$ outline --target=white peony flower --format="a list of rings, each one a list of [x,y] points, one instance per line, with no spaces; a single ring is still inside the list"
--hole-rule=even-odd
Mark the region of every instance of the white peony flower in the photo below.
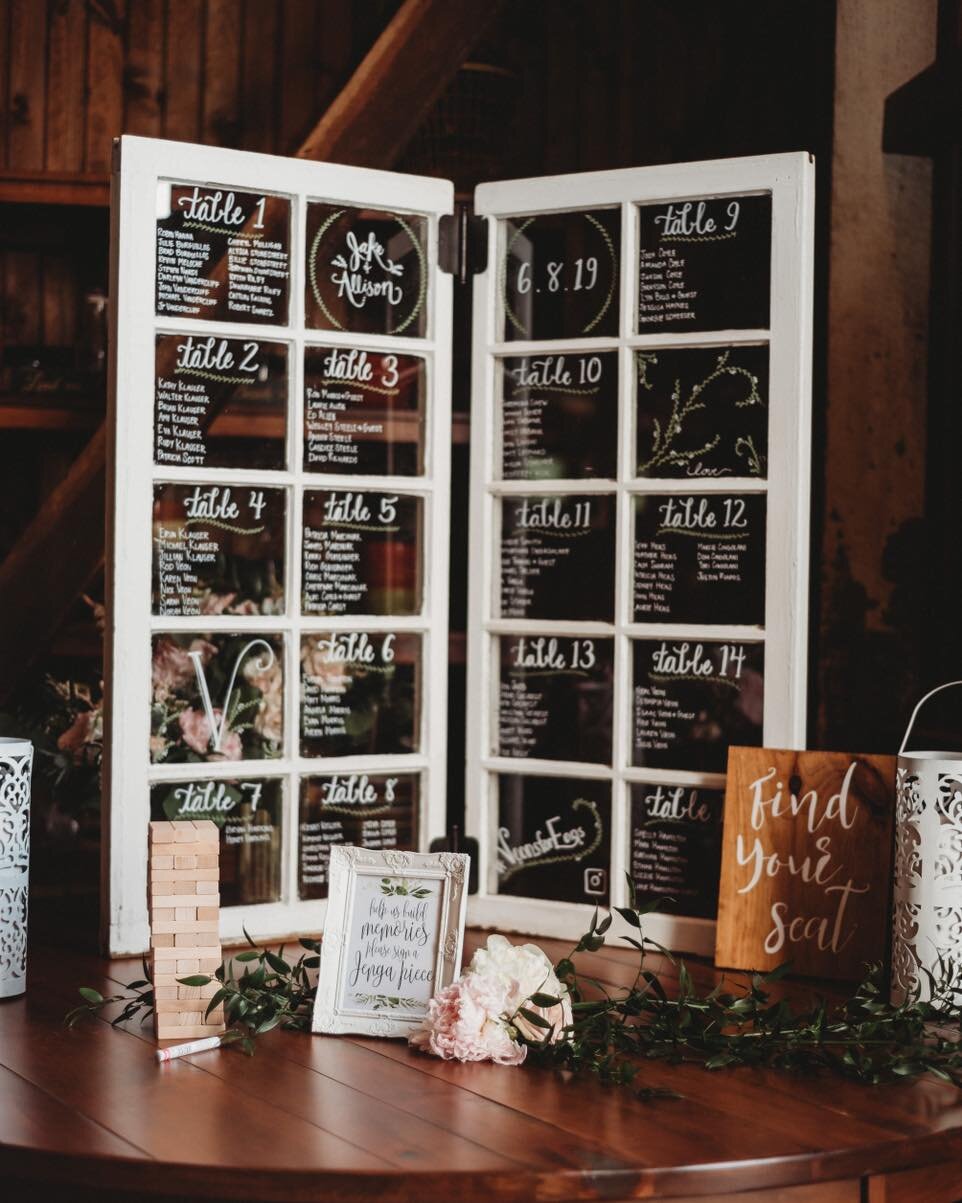
[[[489,935],[485,948],[477,949],[466,972],[500,983],[507,1000],[507,1016],[513,1016],[521,1006],[543,1017],[552,1025],[553,1030],[537,1028],[522,1016],[517,1016],[511,1021],[525,1039],[536,1042],[549,1038],[554,1042],[563,1038],[563,1029],[573,1020],[568,988],[560,982],[547,955],[534,944],[514,945],[501,934]],[[549,1008],[536,1007],[529,1001],[536,992],[560,999],[559,1005]]]

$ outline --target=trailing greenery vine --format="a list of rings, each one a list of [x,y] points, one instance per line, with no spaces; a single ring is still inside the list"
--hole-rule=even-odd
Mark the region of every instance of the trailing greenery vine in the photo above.
[[[820,997],[799,1005],[782,996],[778,984],[790,969],[789,963],[736,984],[722,979],[707,993],[698,990],[687,965],[643,933],[643,921],[658,905],[637,906],[632,888],[631,905],[593,918],[588,930],[554,969],[571,994],[572,1021],[559,1035],[540,1014],[524,1007],[520,1013],[544,1035],[542,1040],[527,1041],[530,1059],[541,1065],[597,1075],[603,1082],[631,1086],[643,1097],[671,1093],[643,1087],[645,1059],[697,1064],[710,1071],[740,1065],[769,1067],[799,1073],[830,1072],[867,1083],[903,1080],[929,1073],[962,1087],[962,975],[943,964],[938,978],[927,974],[928,1000],[919,991],[898,1005],[888,1001],[883,967],[872,966],[848,998],[832,1003]],[[247,935],[250,948],[223,963],[213,979],[199,974],[180,979],[191,987],[219,983],[207,1011],[223,1003],[228,1039],[252,1054],[255,1038],[277,1027],[309,1032],[315,991],[310,972],[320,966],[319,942],[303,938],[301,956],[291,963],[280,953],[257,947]],[[572,957],[601,950],[616,911],[637,934],[620,937],[639,953],[633,984],[618,990],[575,967]],[[83,1002],[66,1016],[68,1025],[113,1005],[122,1007],[112,1024],[152,1014],[154,999],[146,961],[143,979],[129,983],[125,992],[107,998],[87,986],[80,990]],[[652,954],[664,955],[677,966],[678,988],[670,994],[648,961]],[[542,1009],[557,1005],[559,999],[538,993],[529,1002]]]

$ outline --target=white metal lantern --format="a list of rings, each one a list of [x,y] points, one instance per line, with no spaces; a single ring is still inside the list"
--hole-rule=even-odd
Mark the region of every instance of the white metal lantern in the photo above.
[[[897,1004],[917,991],[924,1000],[931,996],[932,976],[938,981],[948,974],[962,973],[962,752],[927,750],[905,752],[919,710],[936,692],[962,684],[956,680],[937,687],[923,697],[912,712],[897,758],[895,875],[893,896],[892,1001]]]
[[[30,814],[30,790],[33,749],[30,741],[0,736],[0,999],[21,994],[26,990],[26,957]]]

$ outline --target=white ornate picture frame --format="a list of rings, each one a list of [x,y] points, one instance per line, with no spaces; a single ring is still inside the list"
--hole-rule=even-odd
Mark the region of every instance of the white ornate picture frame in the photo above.
[[[312,1028],[316,1033],[354,1033],[390,1037],[407,1037],[426,1015],[430,999],[460,974],[466,908],[469,856],[456,853],[418,853],[367,850],[352,846],[334,846],[331,850],[329,899],[321,953],[321,961]]]

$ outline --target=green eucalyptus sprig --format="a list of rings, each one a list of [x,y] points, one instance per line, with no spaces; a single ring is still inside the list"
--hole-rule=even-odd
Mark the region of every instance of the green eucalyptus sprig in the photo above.
[[[962,1087],[962,975],[956,967],[941,962],[939,979],[928,973],[929,999],[922,999],[920,989],[897,1005],[886,998],[884,967],[873,964],[849,997],[831,1004],[819,995],[807,1004],[795,1005],[772,989],[791,970],[788,962],[767,973],[754,973],[734,990],[722,979],[707,993],[698,992],[687,966],[642,932],[642,920],[658,905],[637,906],[630,877],[631,907],[613,908],[638,934],[620,937],[639,952],[638,968],[632,986],[616,993],[601,981],[577,972],[570,957],[602,948],[613,913],[600,920],[596,911],[590,926],[571,953],[556,964],[555,973],[570,991],[573,1018],[558,1040],[547,1030],[541,1042],[528,1042],[534,1057],[542,1063],[575,1072],[591,1072],[608,1083],[632,1084],[646,1059],[697,1064],[709,1070],[741,1065],[808,1073],[826,1071],[871,1084],[915,1077],[928,1073]],[[678,988],[669,998],[660,977],[645,964],[650,953],[662,954],[678,967]],[[540,1005],[552,1007],[559,999],[543,997]]]
[[[787,964],[735,984],[722,979],[709,992],[698,991],[687,965],[643,933],[643,921],[659,904],[637,905],[629,878],[631,905],[598,915],[569,954],[556,963],[555,974],[568,990],[573,1018],[560,1032],[543,1014],[562,1000],[540,990],[518,1011],[544,1038],[525,1041],[534,1062],[574,1072],[592,1072],[604,1082],[635,1086],[645,1060],[700,1064],[707,1071],[742,1065],[805,1073],[827,1071],[870,1084],[909,1079],[928,1073],[962,1087],[962,970],[943,962],[927,979],[929,998],[917,990],[898,1005],[887,1001],[883,967],[871,966],[850,997],[831,1003],[820,997],[796,1005],[780,995],[779,983],[791,967]],[[256,1037],[278,1027],[308,1032],[316,989],[308,972],[320,966],[319,942],[302,938],[303,953],[292,964],[280,953],[258,947],[245,931],[250,948],[223,963],[214,976],[192,975],[179,980],[187,986],[219,985],[208,1006],[208,1013],[222,1003],[228,1030],[223,1039],[240,1043],[245,1052],[252,1054]],[[620,938],[638,952],[638,965],[631,985],[619,991],[575,967],[572,957],[601,950],[616,912],[635,932]],[[88,986],[79,990],[84,1002],[67,1015],[69,1025],[110,1005],[122,1005],[112,1024],[152,1014],[153,989],[145,962],[143,979],[129,983],[126,993],[106,998]],[[670,995],[648,960],[652,954],[661,954],[677,967],[678,987]],[[652,1097],[672,1092],[642,1088],[637,1093]]]
[[[305,951],[292,963],[284,959],[284,947],[277,952],[258,947],[245,929],[244,934],[250,948],[223,962],[214,975],[194,974],[177,979],[183,986],[205,987],[216,981],[219,986],[208,1002],[205,1018],[222,1004],[227,1028],[222,1042],[239,1042],[244,1052],[253,1055],[255,1038],[277,1027],[309,1031],[315,993],[309,971],[320,965],[320,943],[305,937],[298,942]],[[115,1026],[140,1014],[142,1023],[153,1013],[154,999],[148,964],[144,960],[145,979],[127,984],[128,993],[105,997],[92,988],[82,987],[79,992],[85,1002],[68,1013],[65,1020],[70,1027],[85,1016],[94,1016],[110,1005],[123,1004],[121,1011],[111,1022]],[[244,966],[238,974],[234,963]]]

